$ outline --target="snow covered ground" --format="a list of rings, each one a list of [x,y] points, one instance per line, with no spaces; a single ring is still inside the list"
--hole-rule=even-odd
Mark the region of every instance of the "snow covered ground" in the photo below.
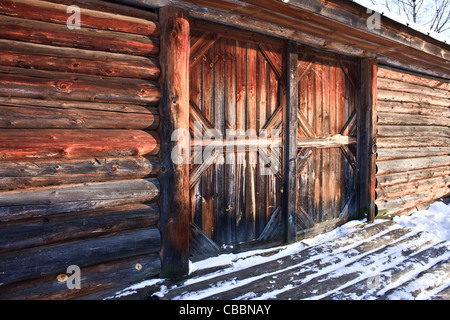
[[[412,228],[417,230],[428,231],[432,233],[438,237],[443,240],[450,241],[450,202],[448,206],[443,202],[439,201],[430,205],[428,210],[421,211],[417,211],[413,213],[409,216],[403,216],[395,217],[394,221],[404,226]]]
[[[418,211],[408,216],[395,217],[393,222],[377,219],[374,224],[368,225],[361,221],[351,221],[327,233],[289,245],[265,250],[256,250],[235,254],[226,254],[189,264],[191,277],[180,284],[172,285],[163,279],[151,279],[117,292],[112,298],[118,298],[135,294],[139,291],[152,289],[154,296],[164,299],[186,299],[190,300],[209,299],[314,299],[434,299],[438,293],[450,291],[450,206],[438,200],[430,206],[428,210]]]

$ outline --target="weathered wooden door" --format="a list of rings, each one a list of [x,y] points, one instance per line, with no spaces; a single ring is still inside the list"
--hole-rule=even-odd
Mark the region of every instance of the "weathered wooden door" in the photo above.
[[[281,137],[281,131],[271,136],[271,129],[281,129],[283,92],[282,77],[282,46],[277,46],[275,42],[244,40],[245,32],[235,33],[228,30],[225,36],[204,29],[191,30],[190,87],[190,126],[192,153],[190,171],[191,205],[192,228],[218,245],[229,245],[268,237],[270,232],[267,222],[278,223],[281,203],[281,144],[279,150],[266,147]],[[207,149],[208,144],[212,141],[211,135],[219,147],[215,149]],[[191,248],[195,243],[191,236]],[[265,135],[260,129],[267,129]]]
[[[358,63],[332,55],[326,56],[301,52],[299,56],[298,67],[298,90],[299,94],[298,113],[298,140],[297,173],[298,177],[297,192],[297,237],[303,237],[329,230],[343,222],[352,215],[355,207],[356,149],[356,130],[358,107]]]

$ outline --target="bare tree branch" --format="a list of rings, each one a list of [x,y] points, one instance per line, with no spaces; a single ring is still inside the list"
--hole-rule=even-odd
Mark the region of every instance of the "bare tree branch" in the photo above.
[[[450,30],[450,0],[371,0],[372,4],[381,6],[392,12],[404,17],[411,21],[412,21],[426,27],[433,31],[441,33]]]

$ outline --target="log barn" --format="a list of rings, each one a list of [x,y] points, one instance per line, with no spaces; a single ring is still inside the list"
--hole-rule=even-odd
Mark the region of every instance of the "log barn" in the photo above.
[[[327,231],[353,219],[385,217],[408,213],[450,194],[450,45],[349,0],[115,0],[0,0],[0,299],[52,299],[103,298],[108,292],[151,277],[177,278],[188,273],[190,261],[225,252],[273,246],[294,241]],[[69,288],[69,266],[79,266],[81,288]]]

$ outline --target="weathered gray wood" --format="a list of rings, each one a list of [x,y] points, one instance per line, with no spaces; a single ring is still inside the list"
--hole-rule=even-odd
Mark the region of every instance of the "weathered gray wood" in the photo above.
[[[428,76],[424,75],[421,70],[414,70],[417,72],[406,71],[406,68],[400,69],[392,68],[384,65],[379,68],[376,75],[380,78],[390,79],[400,81],[407,83],[419,85],[422,87],[427,87],[435,89],[439,89],[448,92],[450,91],[450,84],[442,78],[441,79]]]
[[[296,240],[296,220],[297,198],[297,152],[298,144],[297,140],[298,122],[298,46],[296,43],[289,41],[286,46],[287,61],[286,70],[286,104],[283,111],[283,140],[284,144],[283,151],[283,163],[284,177],[283,186],[284,196],[283,194],[282,220],[284,224],[286,242],[292,242]]]
[[[275,237],[279,235],[281,230],[280,229],[281,224],[282,220],[281,213],[281,207],[277,207],[271,216],[258,238],[259,241],[265,241]]]
[[[392,186],[396,184],[405,183],[425,179],[447,175],[450,175],[450,166],[445,165],[443,166],[433,167],[426,169],[421,169],[409,171],[387,174],[377,174],[377,187],[385,187]]]
[[[319,294],[328,289],[331,291],[335,286],[339,286],[339,281],[346,280],[333,277],[333,273],[321,275],[316,274],[317,270],[322,270],[329,268],[345,259],[355,258],[355,256],[362,260],[367,252],[379,248],[380,251],[386,250],[386,245],[391,241],[395,241],[409,232],[405,227],[401,229],[393,230],[384,235],[376,237],[376,241],[370,241],[363,239],[362,243],[352,248],[346,248],[338,253],[330,252],[327,259],[314,259],[314,255],[309,261],[305,261],[304,256],[304,251],[297,255],[292,255],[288,258],[277,259],[275,262],[279,263],[280,267],[267,269],[260,273],[262,277],[245,285],[245,292],[242,291],[242,287],[231,288],[230,290],[207,297],[206,299],[216,300],[219,299],[230,300],[235,299],[248,292],[254,292],[257,297],[259,297],[270,290],[276,292],[277,289],[285,289],[287,285],[291,285],[291,289],[287,290],[282,290],[283,292],[276,295],[276,299],[286,300],[292,297],[306,298],[314,293]],[[250,279],[249,268],[246,273],[241,272],[240,279],[245,276]],[[354,272],[348,272],[342,277],[355,277]],[[293,265],[294,260],[297,260],[298,266]],[[310,281],[304,281],[311,277],[315,277]],[[333,280],[326,282],[327,277]],[[280,268],[280,272],[272,272]],[[271,273],[265,277],[264,273]]]
[[[190,254],[194,256],[197,260],[202,257],[207,257],[212,256],[220,252],[220,247],[206,235],[202,232],[200,228],[196,226],[193,222],[191,222],[190,245]]]
[[[450,127],[446,126],[422,125],[416,125],[412,126],[408,125],[377,125],[378,137],[404,137],[427,136],[431,140],[437,137],[441,137],[450,138]]]
[[[379,89],[384,90],[388,90],[396,92],[408,92],[416,94],[425,95],[431,96],[431,97],[447,99],[450,97],[449,91],[433,88],[431,88],[426,85],[417,83],[418,84],[405,83],[407,82],[388,79],[380,78],[377,85]],[[426,83],[428,79],[423,79],[423,82]]]
[[[264,275],[268,270],[272,273],[301,264],[306,261],[311,259],[312,256],[323,255],[330,256],[338,249],[344,246],[353,246],[356,241],[364,241],[364,239],[370,238],[392,226],[395,222],[388,221],[383,223],[375,224],[363,229],[358,230],[341,238],[337,241],[321,243],[316,246],[307,247],[296,254],[288,255],[281,259],[276,259],[252,266],[252,267],[230,273],[218,275],[213,279],[214,283],[222,283],[231,279],[238,281],[250,278],[256,275]],[[173,288],[163,296],[164,299],[172,299],[188,291],[192,292],[211,287],[212,279],[206,280],[197,282],[184,286],[178,286]],[[241,294],[246,294],[252,290],[245,287],[245,292],[242,291],[229,298],[234,298]],[[370,250],[370,246],[363,246],[359,247],[364,250],[366,248]],[[396,234],[401,237],[401,231]],[[258,285],[258,280],[254,283]],[[269,287],[273,287],[270,283]],[[227,299],[224,295],[223,299]],[[285,274],[288,274],[288,269]],[[236,294],[237,289],[233,294]],[[292,270],[290,274],[292,277]],[[369,242],[375,242],[373,240]]]
[[[450,119],[442,115],[440,117],[423,115],[406,114],[392,113],[380,112],[378,115],[379,118],[378,123],[382,125],[423,125],[446,126],[450,126]],[[450,104],[450,100],[448,103]]]
[[[82,241],[65,243],[46,246],[19,251],[2,255],[0,261],[0,268],[3,272],[0,276],[0,281],[3,285],[19,281],[27,280],[53,274],[58,272],[65,273],[67,267],[71,265],[78,265],[82,271],[84,267],[91,266],[109,261],[146,254],[155,253],[159,251],[161,242],[159,230],[155,227],[146,229],[133,231],[114,236]]]
[[[414,170],[445,166],[446,165],[450,165],[450,156],[446,155],[444,156],[428,157],[416,158],[400,159],[384,161],[377,161],[377,167],[378,169],[377,174],[380,175],[392,173],[404,172]]]
[[[140,179],[136,180],[130,180],[99,183],[91,183],[31,189],[24,191],[0,192],[0,221],[9,221],[34,217],[41,217],[59,213],[75,212],[79,211],[103,208],[118,205],[140,202],[149,202],[157,199],[159,195],[159,183],[157,179]]]
[[[432,293],[438,288],[446,286],[450,277],[448,271],[450,268],[450,260],[441,260],[430,268],[421,272],[415,277],[403,283],[401,287],[392,288],[384,293],[380,298],[380,300],[393,300],[400,296],[409,299],[420,299],[420,296],[425,295],[433,296],[433,300],[441,295]],[[423,259],[417,258],[410,262],[407,268],[391,268],[389,272],[396,275],[404,273],[406,270],[411,269],[411,264],[414,263],[421,262],[423,266],[433,258],[438,258],[445,255],[443,252],[448,251],[448,247],[445,251],[440,248],[433,248],[427,257]],[[405,297],[405,292],[411,292],[410,294]],[[418,290],[415,288],[421,288]]]
[[[431,96],[418,94],[417,93],[399,92],[382,89],[378,90],[378,99],[383,101],[402,102],[428,104],[440,107],[448,107],[448,99],[440,98],[436,98]]]
[[[65,242],[98,237],[115,235],[120,232],[129,231],[145,228],[150,228],[155,225],[159,220],[159,207],[154,204],[130,204],[111,208],[79,212],[62,216],[49,216],[40,221],[23,224],[17,224],[9,226],[4,225],[0,227],[0,252],[14,251],[22,249],[42,246],[64,241]]]
[[[337,5],[328,5],[319,0],[311,0],[307,2],[299,0],[292,0],[286,3],[293,7],[319,15],[319,18],[327,21],[322,23],[326,25],[333,21],[336,28],[341,27],[341,24],[354,27],[363,32],[368,33],[372,43],[381,43],[388,39],[392,47],[399,48],[405,47],[409,50],[419,50],[424,51],[436,57],[443,58],[447,53],[443,53],[438,46],[426,42],[418,37],[411,35],[408,37],[391,27],[391,21],[382,20],[379,28],[371,28],[366,21],[370,18],[371,12],[365,10],[358,10],[358,6],[353,3],[348,3]],[[346,28],[351,35],[355,31],[351,28]],[[416,41],[410,41],[412,37]],[[282,0],[277,1],[282,3]],[[388,54],[386,51],[384,54]]]
[[[300,283],[289,290],[277,295],[277,299],[287,299],[290,295],[300,299],[305,299],[313,293],[319,296],[326,293],[345,286],[347,284],[353,282],[360,277],[365,275],[367,271],[361,266],[374,265],[379,261],[383,261],[387,260],[392,263],[395,262],[401,266],[405,266],[400,261],[405,257],[398,257],[398,254],[392,252],[389,242],[397,242],[399,246],[405,244],[409,250],[403,250],[403,256],[409,256],[415,252],[419,251],[431,243],[421,232],[422,239],[417,235],[408,234],[409,229],[404,228],[391,231],[369,244],[364,243],[363,245],[356,247],[355,251],[360,254],[366,252],[371,249],[379,249],[366,256],[362,255],[345,266],[352,270],[344,273],[333,273],[316,276],[313,281],[302,283],[300,279],[306,277],[311,273],[310,268],[306,268],[299,272],[295,272],[292,280],[300,280]],[[322,269],[326,266],[341,260],[343,255],[332,260],[327,260],[323,263],[315,263],[315,270]],[[351,251],[344,252],[344,256],[349,254],[349,257],[353,257],[357,253]],[[367,278],[366,284],[371,283],[371,279]],[[407,237],[403,240],[397,240],[403,236]],[[440,250],[441,254],[446,251]]]
[[[104,263],[90,267],[81,268],[81,289],[68,290],[66,282],[60,282],[56,280],[58,273],[37,279],[15,283],[7,286],[4,290],[0,290],[0,299],[5,300],[30,300],[79,299],[98,300],[106,298],[114,294],[121,289],[130,285],[158,275],[161,270],[161,263],[158,253],[154,253],[127,259]],[[64,274],[66,270],[61,269],[59,274]]]
[[[429,204],[436,200],[449,194],[448,188],[438,188],[425,191],[418,194],[406,194],[402,196],[397,198],[380,201],[377,200],[376,203],[378,210],[378,215],[396,215],[411,209],[413,209],[408,212],[412,212],[416,207],[420,205]]]
[[[431,104],[427,103],[420,103],[400,102],[396,102],[380,100],[378,102],[378,111],[382,112],[408,114],[424,115],[429,116],[450,117],[450,108],[442,106],[435,106]]]
[[[450,154],[450,147],[425,147],[417,148],[411,147],[409,148],[395,148],[391,149],[383,148],[378,151],[378,156],[377,161],[389,160],[398,159],[407,159],[423,157],[428,157],[441,156]]]
[[[436,135],[432,138],[425,136],[415,136],[393,137],[378,137],[377,142],[378,148],[395,148],[418,147],[448,147],[448,138]]]
[[[375,216],[375,190],[376,180],[375,176],[376,172],[376,156],[372,150],[377,143],[376,129],[377,123],[377,60],[365,59],[360,61],[360,80],[361,84],[360,93],[360,106],[357,113],[358,122],[357,127],[357,152],[356,156],[357,162],[356,195],[356,199],[358,215],[366,215],[368,221],[372,221]]]
[[[344,136],[340,134],[327,136],[319,137],[313,137],[309,138],[299,137],[297,140],[297,144],[298,148],[331,148],[340,147],[344,145],[354,144],[358,141],[356,137],[348,136]]]
[[[0,162],[0,190],[10,190],[57,185],[107,181],[114,180],[130,180],[134,178],[146,178],[156,176],[159,170],[159,160],[155,157],[150,157],[146,158],[142,157],[106,158],[97,157],[99,158],[88,158],[71,160],[67,159],[63,160],[7,161]]]
[[[444,190],[449,189],[448,186],[450,182],[450,176],[446,175],[445,176],[435,177],[427,179],[422,179],[417,181],[409,182],[402,184],[398,184],[391,186],[378,187],[376,190],[377,194],[377,201],[381,201],[390,199],[394,199],[400,197],[404,195],[415,194],[420,194],[427,191],[440,189]],[[450,190],[447,191],[450,193]]]

